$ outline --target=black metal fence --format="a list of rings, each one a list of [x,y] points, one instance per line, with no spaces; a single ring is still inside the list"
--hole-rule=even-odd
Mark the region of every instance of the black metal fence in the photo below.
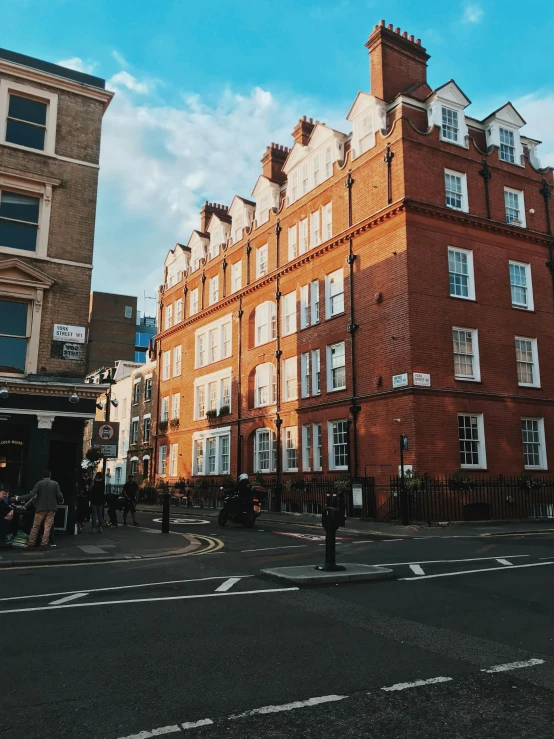
[[[405,482],[409,520],[433,523],[456,521],[486,521],[490,520],[527,519],[531,520],[554,519],[554,479],[543,477],[481,477],[461,479],[457,477],[445,478],[433,478],[425,476],[419,478],[406,478]],[[390,497],[377,511],[377,520],[388,521],[400,518],[400,501],[401,479],[397,477],[390,477]]]
[[[253,485],[262,487],[265,492],[258,494],[262,510],[298,513],[320,514],[326,502],[326,494],[341,490],[345,493],[347,512],[349,517],[371,518],[376,514],[374,477],[352,478],[320,477],[302,477],[286,480],[280,485],[275,477],[268,477],[260,480],[252,479]],[[171,505],[204,508],[221,508],[223,496],[221,487],[229,481],[213,477],[206,478],[180,481],[179,485],[169,485]],[[162,488],[139,488],[139,502],[150,504],[161,504]],[[115,493],[118,486],[110,485],[111,491]],[[353,485],[357,486],[353,495]]]

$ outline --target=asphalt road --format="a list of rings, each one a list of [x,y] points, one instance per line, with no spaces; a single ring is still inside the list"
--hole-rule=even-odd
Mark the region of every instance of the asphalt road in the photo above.
[[[554,643],[553,614],[554,536],[546,535],[402,540],[344,534],[338,546],[338,560],[391,566],[398,579],[372,583],[297,590],[260,578],[261,568],[323,562],[320,529],[266,524],[262,519],[253,531],[230,525],[221,530],[212,522],[181,527],[183,531],[220,539],[224,547],[209,554],[172,559],[1,571],[3,708],[0,733],[11,738],[74,737],[81,739],[143,739],[160,736],[220,739],[224,737],[372,737],[386,739],[411,737],[514,738],[553,739]],[[141,515],[142,523],[153,525],[150,516]]]

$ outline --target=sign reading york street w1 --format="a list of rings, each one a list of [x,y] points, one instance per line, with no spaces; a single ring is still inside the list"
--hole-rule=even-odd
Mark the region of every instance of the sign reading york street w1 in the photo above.
[[[86,331],[84,327],[80,327],[61,324],[54,324],[53,335],[53,340],[56,341],[70,342],[80,344],[85,343]]]

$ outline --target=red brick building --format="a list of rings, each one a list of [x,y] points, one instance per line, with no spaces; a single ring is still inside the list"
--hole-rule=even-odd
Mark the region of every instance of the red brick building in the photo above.
[[[551,232],[553,171],[539,167],[536,141],[519,133],[525,122],[509,102],[480,121],[465,115],[469,100],[452,79],[434,91],[427,85],[427,54],[420,41],[381,21],[369,37],[371,93],[359,92],[347,116],[352,132],[345,134],[303,117],[294,128],[291,149],[271,143],[262,159],[262,171],[249,200],[235,195],[229,207],[206,202],[201,212],[201,225],[186,246],[177,245],[166,261],[166,279],[160,293],[160,332],[157,338],[160,366],[160,419],[169,422],[157,436],[156,473],[172,477],[237,473],[374,475],[382,483],[398,470],[400,432],[410,437],[405,461],[421,473],[450,474],[462,468],[482,474],[518,474],[554,465],[554,239]]]

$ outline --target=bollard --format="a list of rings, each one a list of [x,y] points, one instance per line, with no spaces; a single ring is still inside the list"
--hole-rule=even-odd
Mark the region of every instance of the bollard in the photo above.
[[[169,533],[170,504],[170,497],[169,492],[164,492],[163,497],[162,523],[162,533]]]
[[[336,564],[336,534],[337,530],[343,521],[343,515],[341,510],[337,507],[328,505],[323,509],[322,518],[322,524],[326,532],[325,549],[325,564],[321,566],[316,566],[315,569],[323,571],[342,571],[347,568]],[[337,502],[336,495],[333,495],[334,500],[332,502]]]

